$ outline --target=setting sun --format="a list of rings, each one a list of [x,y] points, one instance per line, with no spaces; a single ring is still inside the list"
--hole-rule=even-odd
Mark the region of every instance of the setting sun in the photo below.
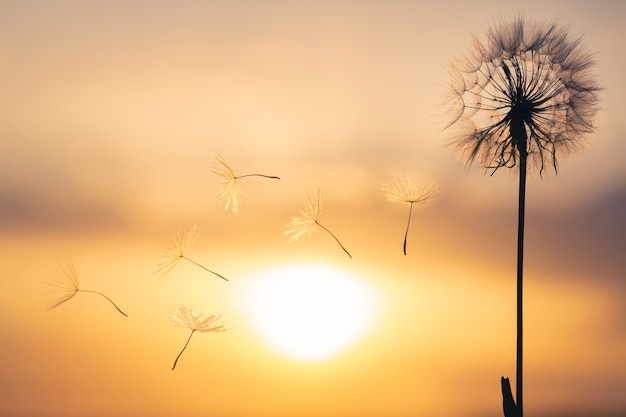
[[[252,283],[244,292],[244,313],[254,330],[271,348],[288,357],[302,361],[321,361],[339,353],[356,341],[374,324],[379,308],[379,300],[375,291],[364,282],[349,273],[332,267],[312,264],[299,264],[268,270],[256,275]]]

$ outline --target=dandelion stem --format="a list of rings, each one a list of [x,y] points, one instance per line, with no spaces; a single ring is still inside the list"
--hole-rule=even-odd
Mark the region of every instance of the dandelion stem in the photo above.
[[[523,318],[523,264],[524,242],[525,205],[526,183],[527,159],[527,153],[525,149],[520,152],[519,202],[518,209],[518,226],[517,259],[517,343],[516,366],[516,398],[518,413],[519,417],[523,417]]]
[[[180,357],[187,347],[195,331],[195,329],[192,329],[190,334],[184,346],[176,358],[173,364],[172,369],[173,370],[175,369],[177,362]]]
[[[348,251],[341,243],[335,235],[328,229],[321,224],[316,220],[315,223],[320,226],[320,227],[331,235],[343,250],[352,260],[352,257],[350,253]]]
[[[233,177],[236,179],[237,179],[254,176],[280,180],[281,178],[277,176],[273,176],[261,174],[247,174],[243,175]]]
[[[230,281],[228,279],[221,275],[207,268],[202,265],[183,255],[181,255],[181,258],[183,258],[201,268],[221,278],[226,281]]]
[[[122,311],[109,297],[102,293],[97,291],[89,290],[77,289],[76,292],[80,291],[83,292],[92,293],[100,295],[106,299],[123,315],[127,317],[128,317],[127,314]]]
[[[406,250],[408,233],[411,219],[412,211],[412,209],[414,201],[411,201],[410,203],[410,207],[408,219],[406,228],[405,232],[403,248],[404,255],[406,256]]]

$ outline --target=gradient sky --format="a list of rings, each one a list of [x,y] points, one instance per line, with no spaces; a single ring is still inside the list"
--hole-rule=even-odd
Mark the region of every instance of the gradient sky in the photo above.
[[[473,35],[482,35],[493,22],[521,14],[532,19],[562,22],[595,55],[597,80],[601,85],[600,108],[585,152],[561,163],[559,175],[532,178],[528,183],[525,270],[526,323],[525,408],[529,416],[555,416],[575,410],[599,417],[626,414],[626,258],[626,176],[624,131],[626,3],[619,1],[432,2],[429,6],[416,1],[263,2],[245,1],[0,1],[0,246],[1,414],[15,416],[149,416],[300,417],[501,416],[500,376],[515,373],[515,261],[517,185],[512,175],[465,168],[446,144],[450,134],[442,128],[448,62],[467,48]],[[306,261],[346,270],[377,290],[383,302],[379,319],[358,343],[326,362],[305,363],[286,358],[264,344],[246,321],[240,295],[260,271]],[[415,209],[406,257],[401,253],[407,207],[384,201],[379,184],[402,170],[420,185],[438,181],[442,191],[432,202]],[[319,232],[307,241],[288,244],[283,232],[289,217],[297,215],[306,192],[323,189],[326,203],[321,219],[353,254],[350,260],[328,236]],[[227,283],[183,263],[162,280],[153,274],[163,248],[181,225],[197,224],[200,235],[188,255],[232,279]],[[130,315],[125,319],[102,300],[83,294],[48,312],[48,286],[61,258],[73,259],[82,287],[106,292]],[[170,365],[188,334],[171,326],[167,314],[178,304],[190,304],[203,313],[223,313],[229,332],[196,335],[174,373]],[[218,205],[219,180],[210,172],[219,153],[240,173],[259,172],[282,177],[281,181],[252,179],[242,184],[245,196],[236,215]]]

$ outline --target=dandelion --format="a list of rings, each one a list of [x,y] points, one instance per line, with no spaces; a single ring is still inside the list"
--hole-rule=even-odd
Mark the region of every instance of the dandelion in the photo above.
[[[197,230],[197,226],[190,227],[192,228],[181,227],[176,234],[173,240],[173,244],[165,246],[165,250],[162,256],[166,259],[161,263],[160,263],[154,273],[161,273],[161,277],[163,277],[170,271],[183,259],[227,281],[229,280],[218,273],[211,270],[189,258],[184,254],[197,238],[199,234]]]
[[[384,195],[387,200],[393,203],[409,204],[409,212],[407,224],[404,237],[403,250],[404,255],[406,255],[407,238],[411,220],[413,205],[424,203],[437,195],[439,191],[439,185],[434,183],[427,187],[420,189],[404,174],[393,177],[388,183],[383,183],[381,188]]]
[[[226,161],[222,157],[218,155],[216,159],[221,166],[212,168],[212,172],[216,175],[221,178],[222,187],[220,191],[219,202],[227,211],[231,207],[233,214],[238,211],[239,204],[242,198],[243,194],[238,180],[241,178],[254,176],[280,180],[280,177],[261,174],[249,174],[236,176],[234,171]]]
[[[72,260],[67,262],[62,264],[61,263],[57,276],[49,283],[54,286],[58,295],[49,303],[48,310],[50,310],[57,307],[73,298],[78,292],[98,294],[110,302],[122,315],[127,316],[109,297],[102,293],[97,291],[83,289],[79,288],[78,275]]]
[[[187,347],[192,337],[195,332],[205,333],[212,332],[221,332],[226,330],[225,326],[217,323],[221,316],[219,315],[212,315],[204,316],[194,314],[190,307],[182,306],[175,308],[173,313],[169,315],[170,320],[174,326],[188,328],[191,332],[185,344],[173,363],[172,370],[174,370],[180,357]]]
[[[486,40],[474,39],[472,54],[453,68],[451,124],[459,127],[459,134],[453,142],[463,160],[470,165],[476,163],[491,171],[492,175],[501,168],[514,168],[519,177],[517,262],[517,330],[516,385],[517,415],[523,417],[522,378],[522,286],[523,242],[526,178],[528,168],[536,170],[542,175],[546,167],[551,166],[557,174],[559,158],[581,149],[584,136],[593,131],[592,119],[596,113],[599,89],[590,72],[594,63],[590,55],[581,49],[580,39],[572,40],[567,31],[556,24],[529,23],[521,18],[497,25],[488,32]]]
[[[352,258],[351,254],[347,250],[333,233],[319,222],[319,218],[323,207],[323,195],[319,189],[316,193],[307,195],[304,200],[305,208],[300,210],[301,216],[295,217],[291,217],[289,222],[286,226],[285,234],[290,235],[289,243],[309,238],[317,229],[318,226],[330,234],[348,256]]]

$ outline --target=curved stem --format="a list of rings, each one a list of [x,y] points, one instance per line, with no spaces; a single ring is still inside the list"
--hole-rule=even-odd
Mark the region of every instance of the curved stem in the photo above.
[[[76,292],[80,291],[83,292],[92,293],[100,295],[106,299],[123,315],[127,317],[128,317],[126,313],[125,313],[108,297],[104,294],[100,292],[96,291],[90,290],[77,289]]]
[[[235,176],[235,179],[239,179],[241,178],[254,176],[267,178],[272,179],[276,179],[280,180],[280,177],[261,174],[244,174],[246,175]]]
[[[183,255],[181,255],[181,257],[192,263],[201,268],[221,278],[226,281],[230,281],[228,279],[221,275],[211,270],[210,270],[202,265]]]
[[[403,248],[404,255],[406,256],[406,249],[408,233],[411,219],[413,203],[415,202],[411,201],[410,204],[410,208],[409,213],[408,220],[405,232]]]
[[[331,235],[343,250],[350,258],[352,258],[351,254],[348,251],[341,243],[335,235],[328,229],[321,224],[316,220],[316,224],[320,226],[320,227]]]
[[[180,352],[177,356],[173,364],[172,369],[173,370],[175,369],[177,362],[180,357],[187,347],[189,343],[191,338],[193,335],[195,331],[193,328],[184,346]]]

